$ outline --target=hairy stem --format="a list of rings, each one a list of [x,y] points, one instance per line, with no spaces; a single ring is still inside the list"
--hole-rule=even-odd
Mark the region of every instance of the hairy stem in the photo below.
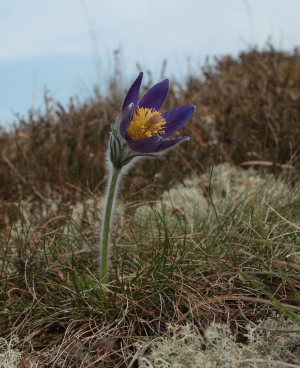
[[[114,209],[114,205],[116,198],[121,170],[113,167],[110,171],[110,174],[107,187],[107,192],[105,201],[105,205],[102,217],[102,223],[100,237],[99,265],[99,272],[100,280],[103,284],[107,284],[109,281],[109,274],[110,252],[110,228]]]

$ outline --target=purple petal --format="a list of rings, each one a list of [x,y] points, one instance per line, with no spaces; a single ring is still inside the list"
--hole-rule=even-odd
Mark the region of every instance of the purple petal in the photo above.
[[[122,106],[122,111],[131,103],[133,103],[135,105],[137,104],[138,100],[139,92],[143,76],[143,73],[141,72],[131,86],[126,95]]]
[[[160,135],[162,136],[160,137],[169,137],[181,128],[190,120],[194,113],[196,108],[192,105],[186,105],[167,111],[163,116],[167,123],[165,127],[165,133]]]
[[[159,137],[155,135],[151,137],[139,139],[127,139],[127,142],[131,149],[136,152],[143,153],[147,153],[154,152],[157,147],[158,146],[160,141]]]
[[[125,138],[128,128],[133,118],[134,111],[136,107],[137,106],[132,103],[131,102],[121,113],[120,120],[120,124],[119,129],[121,134],[123,138]]]
[[[163,151],[169,149],[175,145],[176,145],[183,141],[188,140],[191,138],[187,136],[176,139],[165,141],[161,141],[153,152],[158,152]]]
[[[155,85],[149,90],[148,90],[138,103],[139,107],[147,108],[151,108],[157,110],[158,112],[161,108],[165,100],[168,90],[169,86],[169,82],[168,79],[166,79]]]

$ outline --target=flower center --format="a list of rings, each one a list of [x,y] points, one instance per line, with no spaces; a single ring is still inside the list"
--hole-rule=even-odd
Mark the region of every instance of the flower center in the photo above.
[[[164,125],[166,125],[166,121],[161,114],[161,113],[153,109],[147,108],[138,107],[138,108],[135,112],[132,120],[127,131],[129,136],[133,139],[139,139],[151,137],[155,135],[159,135],[165,133]]]

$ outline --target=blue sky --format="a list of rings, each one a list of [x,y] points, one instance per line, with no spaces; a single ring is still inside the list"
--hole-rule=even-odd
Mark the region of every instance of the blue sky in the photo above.
[[[182,78],[186,75],[189,65],[196,69],[201,65],[207,55],[235,54],[251,45],[263,46],[270,36],[275,47],[288,50],[300,44],[300,0],[109,0],[0,0],[0,124],[6,126],[14,120],[14,113],[25,114],[30,107],[37,108],[42,107],[44,90],[49,90],[52,96],[64,104],[70,96],[77,95],[83,100],[91,95],[93,87],[97,85],[104,91],[108,77],[113,73],[113,51],[120,48],[124,79],[120,83],[125,86],[136,74],[136,62],[152,72],[158,80],[163,58],[168,60],[166,74],[171,77]]]

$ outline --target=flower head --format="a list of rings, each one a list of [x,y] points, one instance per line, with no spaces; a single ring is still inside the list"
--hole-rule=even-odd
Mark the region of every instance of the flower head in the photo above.
[[[193,115],[195,111],[195,106],[191,105],[185,105],[166,112],[162,114],[160,110],[166,98],[170,82],[166,79],[155,85],[149,90],[145,94],[140,100],[138,100],[140,87],[143,75],[141,72],[128,91],[123,102],[119,129],[122,136],[133,151],[139,153],[158,153],[170,148],[179,143],[185,140],[190,140],[187,136],[171,140],[164,140],[175,133],[187,123]]]
[[[139,93],[142,81],[143,73],[140,73],[126,94],[122,107],[121,113],[116,124],[112,130],[109,152],[111,161],[114,167],[119,168],[125,166],[134,158],[138,156],[156,156],[179,143],[185,140],[190,140],[187,136],[171,140],[164,140],[175,133],[188,122],[195,112],[195,106],[191,105],[185,105],[161,114],[160,110],[166,98],[170,82],[166,79],[155,85],[145,93],[143,97],[139,100]]]

